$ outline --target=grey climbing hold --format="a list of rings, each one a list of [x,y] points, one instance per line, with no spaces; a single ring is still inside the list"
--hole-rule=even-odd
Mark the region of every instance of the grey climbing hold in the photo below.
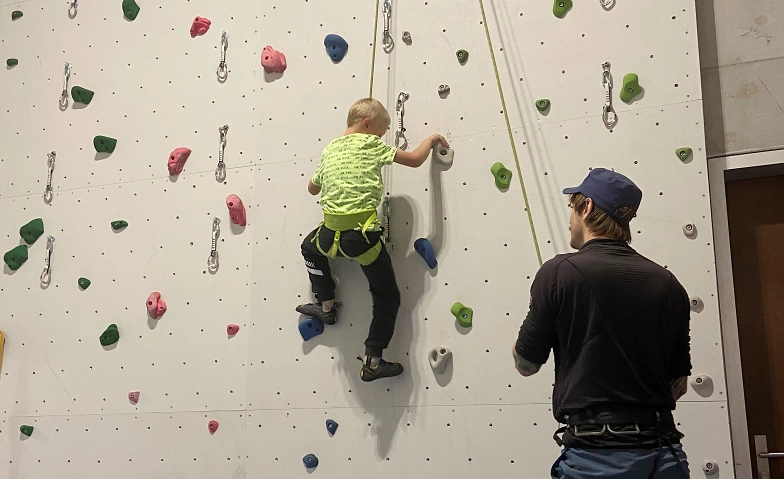
[[[699,375],[690,379],[690,384],[694,390],[704,397],[710,396],[713,391],[713,381],[711,377],[707,375]]]
[[[432,348],[428,355],[428,359],[431,367],[435,373],[442,374],[446,369],[448,361],[451,358],[452,354],[451,350],[448,348],[439,346],[439,347]]]
[[[694,296],[690,298],[690,307],[691,311],[696,312],[701,312],[704,308],[704,304],[700,297],[696,296]]]
[[[317,467],[319,462],[317,457],[313,454],[309,454],[303,457],[303,462],[306,468],[313,468]]]
[[[326,423],[326,427],[330,435],[334,435],[336,432],[338,427],[338,423],[331,419],[327,419]]]
[[[405,44],[410,45],[412,44],[412,37],[410,32],[408,31],[404,31],[402,35],[402,39]]]
[[[348,47],[348,43],[340,35],[334,34],[330,34],[325,37],[324,42],[327,52],[334,63],[339,63],[346,55]]]
[[[449,86],[450,85],[443,84],[441,85],[440,85],[438,89],[438,93],[441,98],[446,98],[450,92],[451,90]]]
[[[444,147],[440,141],[437,141],[432,150],[432,155],[431,157],[432,161],[436,162],[443,165],[447,167],[447,168],[452,166],[454,158],[454,151],[451,147],[449,148]]]
[[[687,238],[692,239],[696,238],[697,236],[697,230],[696,225],[689,223],[691,224],[687,224],[682,227],[683,232]]]

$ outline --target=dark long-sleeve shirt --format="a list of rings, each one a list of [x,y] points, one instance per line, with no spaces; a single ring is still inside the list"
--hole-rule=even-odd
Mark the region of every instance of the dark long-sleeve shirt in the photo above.
[[[520,357],[537,364],[546,364],[551,348],[554,352],[556,377],[553,395],[553,412],[557,421],[564,422],[564,415],[597,405],[637,405],[674,409],[675,403],[671,391],[671,381],[691,374],[689,325],[690,305],[687,293],[671,272],[642,256],[623,241],[595,239],[588,242],[576,253],[560,255],[546,262],[538,272],[531,287],[531,300],[529,312],[521,328],[515,349]]]

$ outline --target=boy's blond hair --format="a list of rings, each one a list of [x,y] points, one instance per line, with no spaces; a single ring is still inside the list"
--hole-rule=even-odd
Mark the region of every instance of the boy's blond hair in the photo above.
[[[388,112],[381,102],[373,98],[364,98],[354,103],[349,110],[347,118],[347,126],[351,127],[366,118],[370,119],[372,123],[389,125],[391,121]]]

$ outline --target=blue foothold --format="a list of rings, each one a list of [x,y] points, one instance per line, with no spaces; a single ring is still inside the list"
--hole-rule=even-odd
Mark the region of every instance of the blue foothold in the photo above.
[[[313,454],[309,454],[303,457],[303,462],[306,468],[313,468],[317,467],[319,462],[317,457]]]
[[[420,254],[430,268],[433,269],[437,266],[437,261],[430,241],[424,238],[420,238],[415,241],[414,246],[418,254]]]
[[[328,431],[330,435],[334,435],[338,427],[338,423],[330,419],[329,418],[326,422],[326,426]]]
[[[299,331],[304,341],[308,341],[310,339],[323,333],[324,329],[324,325],[322,321],[316,318],[310,318],[300,322],[298,326],[299,327]]]
[[[334,34],[328,34],[324,40],[324,44],[329,55],[334,63],[339,63],[344,57],[348,48],[348,44],[341,36]]]

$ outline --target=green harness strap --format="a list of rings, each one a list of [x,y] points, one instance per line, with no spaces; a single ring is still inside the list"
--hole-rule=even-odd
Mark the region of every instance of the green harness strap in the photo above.
[[[361,232],[367,243],[371,244],[366,234],[367,229],[377,220],[377,211],[371,211],[345,215],[337,215],[326,213],[324,215],[325,220],[320,224],[314,237],[311,241],[315,243],[316,247],[321,254],[331,259],[337,257],[338,251],[345,257],[355,260],[362,266],[366,266],[371,264],[379,257],[383,244],[380,240],[366,252],[356,257],[350,257],[341,248],[340,243],[341,231],[353,230],[354,228],[361,227]],[[321,229],[324,226],[335,232],[333,243],[329,251],[324,251],[320,245],[319,237]]]

